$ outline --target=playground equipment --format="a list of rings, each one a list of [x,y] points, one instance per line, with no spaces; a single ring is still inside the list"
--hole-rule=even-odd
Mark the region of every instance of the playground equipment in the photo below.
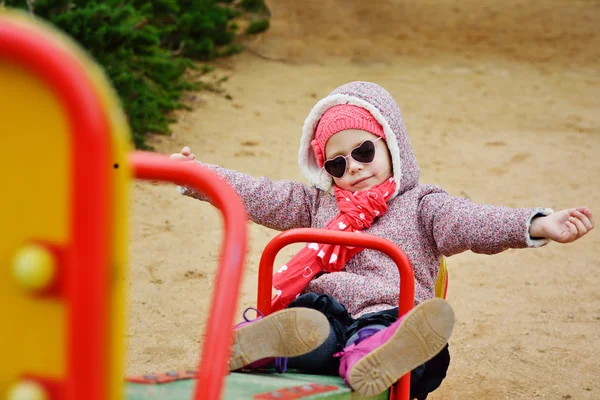
[[[232,373],[225,376],[230,337],[221,334],[233,327],[246,243],[246,217],[243,206],[229,187],[212,173],[188,164],[173,162],[162,156],[138,152],[130,154],[128,125],[116,97],[101,70],[73,42],[50,27],[23,14],[0,11],[0,109],[2,125],[0,166],[5,190],[0,201],[0,293],[4,323],[0,340],[0,397],[12,400],[65,400],[148,399],[289,398],[313,398],[358,399],[339,378],[292,374],[277,375]],[[224,214],[225,234],[199,370],[180,374],[167,373],[124,382],[124,350],[123,346],[126,263],[128,183],[132,178],[183,183],[203,192]],[[283,247],[294,242],[344,243],[383,251],[396,261],[401,274],[400,314],[413,306],[413,276],[409,261],[399,248],[385,240],[371,236],[303,229],[281,233],[266,247],[260,265],[257,307],[265,314],[270,313],[271,281],[275,255]],[[408,399],[409,375],[400,380],[390,397]],[[440,296],[446,296],[447,276],[443,267],[437,289]],[[387,392],[374,398],[388,398]]]

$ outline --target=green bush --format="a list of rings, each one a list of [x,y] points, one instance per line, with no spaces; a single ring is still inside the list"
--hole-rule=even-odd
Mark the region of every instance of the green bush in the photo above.
[[[203,85],[187,80],[185,73],[188,68],[195,68],[192,60],[207,61],[239,52],[243,49],[235,40],[238,27],[235,18],[254,16],[246,13],[250,11],[263,15],[266,8],[262,0],[243,0],[237,3],[225,0],[157,0],[151,1],[129,0],[106,0],[102,1],[84,0],[4,0],[4,5],[31,11],[37,16],[47,20],[78,41],[96,60],[103,67],[116,90],[129,120],[136,148],[147,149],[146,139],[149,134],[170,134],[169,125],[173,120],[169,117],[170,112],[184,106],[179,100],[184,90],[199,90]],[[252,3],[252,11],[245,3]],[[255,4],[263,4],[262,8]]]
[[[266,5],[263,0],[239,0],[238,7],[246,11],[251,12],[267,14],[268,16],[269,11]]]
[[[260,20],[252,21],[248,26],[246,30],[245,31],[246,34],[255,34],[266,31],[269,27],[270,23],[268,19],[262,19]]]

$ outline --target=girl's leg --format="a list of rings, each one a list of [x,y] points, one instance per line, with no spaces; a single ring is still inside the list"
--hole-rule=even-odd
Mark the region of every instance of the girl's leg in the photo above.
[[[330,333],[330,326],[326,317],[318,311],[306,308],[295,308],[291,309],[285,309],[262,318],[241,325],[235,329],[234,334],[233,354],[230,360],[230,371],[240,369],[260,360],[276,357],[296,357],[313,351],[326,341]]]
[[[431,299],[419,305],[392,325],[344,349],[340,366],[340,374],[353,389],[364,395],[373,396],[386,390],[402,376],[420,366],[433,358],[445,348],[453,327],[454,315],[449,305],[441,299]]]
[[[410,387],[411,399],[416,399],[421,400],[426,398],[428,394],[437,389],[445,378],[450,362],[450,354],[448,348],[448,344],[436,356],[411,371]],[[349,328],[347,333],[348,339],[345,347],[364,340],[370,336],[398,321],[398,308],[367,314],[362,316],[353,323]]]
[[[287,365],[291,368],[310,373],[323,374],[336,374],[339,366],[339,361],[333,357],[339,350],[339,341],[333,328],[330,328],[330,332],[328,337],[323,344],[316,349],[306,354],[297,357],[289,358]]]
[[[346,341],[346,333],[348,328],[354,321],[343,306],[336,300],[328,295],[313,293],[306,293],[298,298],[288,306],[289,308],[302,307],[311,308],[320,312],[328,319],[330,326],[330,330],[329,335],[325,342],[315,350],[299,357],[289,358],[288,363],[289,367],[300,370],[308,373],[336,375],[339,368],[339,359],[333,356],[344,348]]]
[[[390,325],[373,324],[371,325],[367,325],[359,329],[353,334],[349,338],[346,342],[345,347],[347,347],[357,342],[362,341],[380,331],[384,329]]]

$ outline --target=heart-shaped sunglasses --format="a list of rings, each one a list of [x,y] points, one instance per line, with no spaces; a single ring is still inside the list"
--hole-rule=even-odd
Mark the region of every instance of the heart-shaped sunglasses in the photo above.
[[[375,142],[383,138],[380,137],[374,140],[366,140],[352,150],[348,155],[344,156],[340,155],[326,161],[325,162],[323,167],[328,174],[334,178],[341,178],[344,176],[347,169],[347,158],[350,157],[356,161],[363,164],[369,164],[374,160],[375,154]]]

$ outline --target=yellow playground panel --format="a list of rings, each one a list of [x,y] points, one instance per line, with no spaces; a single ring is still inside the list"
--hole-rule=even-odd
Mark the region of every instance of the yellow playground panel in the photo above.
[[[171,162],[161,156],[136,153],[130,156],[128,125],[115,94],[103,73],[74,42],[50,27],[23,14],[0,10],[0,109],[2,120],[0,168],[4,188],[0,203],[0,301],[3,318],[0,340],[0,398],[10,400],[68,400],[220,398],[224,382],[223,396],[233,399],[249,398],[264,399],[288,396],[292,389],[306,392],[301,398],[362,399],[345,386],[341,379],[290,374],[283,376],[236,374],[224,376],[230,339],[222,330],[232,328],[246,243],[246,218],[243,207],[227,186],[208,171]],[[224,214],[225,234],[212,304],[214,320],[209,319],[202,360],[197,372],[146,377],[155,385],[153,390],[141,389],[134,383],[124,384],[124,306],[125,302],[128,183],[133,178],[183,182],[203,191]],[[403,254],[379,240],[360,235],[373,242],[373,248],[394,253],[406,287],[401,288],[410,299],[400,303],[401,310],[412,307],[412,268]],[[268,306],[272,261],[267,261],[259,287],[259,308]],[[393,394],[385,393],[375,398],[408,398],[408,377],[403,377]],[[445,298],[447,273],[443,262],[435,294]],[[323,241],[351,240],[318,233]],[[285,234],[279,238],[281,244],[293,236]],[[313,232],[298,232],[301,239]],[[160,379],[169,385],[156,385]],[[265,258],[274,257],[272,250]]]
[[[37,398],[70,397],[91,390],[98,391],[97,399],[117,398],[122,389],[122,345],[124,294],[122,285],[125,264],[127,184],[130,178],[125,159],[129,133],[125,118],[103,74],[79,48],[50,28],[23,15],[0,11],[0,57],[2,132],[0,138],[2,179],[5,190],[0,201],[0,266],[0,298],[4,318],[0,346],[3,362],[0,366],[0,397],[7,398],[39,393]]]

